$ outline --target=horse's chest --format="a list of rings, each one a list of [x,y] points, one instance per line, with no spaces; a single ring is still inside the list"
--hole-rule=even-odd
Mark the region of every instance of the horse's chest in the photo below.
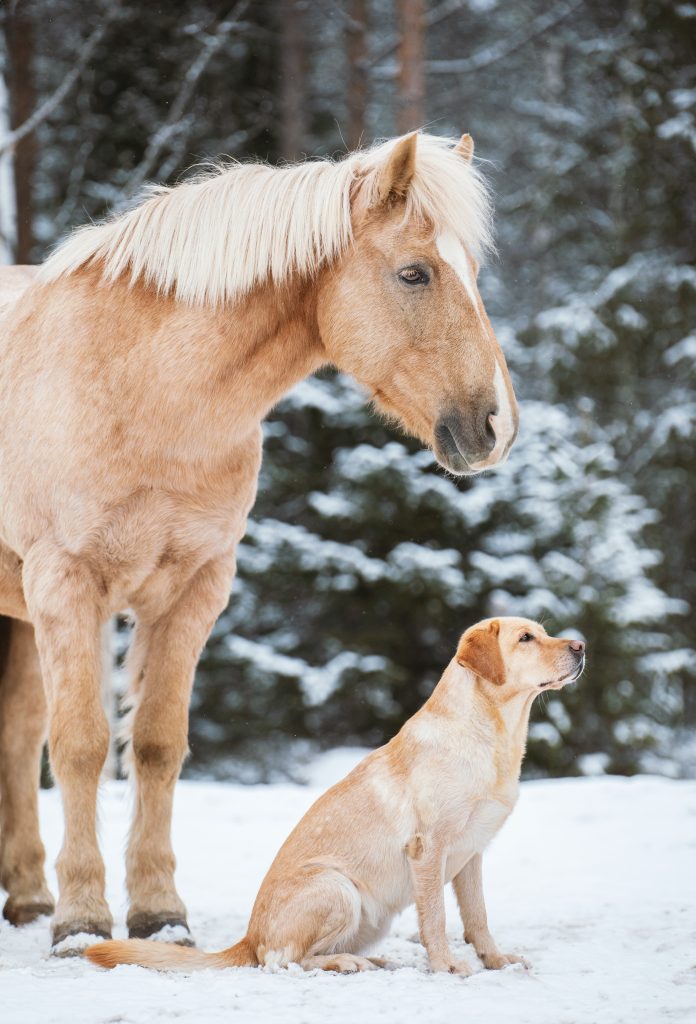
[[[190,580],[204,565],[232,555],[236,541],[243,529],[244,518],[209,515],[191,515],[183,512],[179,515],[173,512],[167,523],[154,533],[150,550],[142,540],[133,550],[133,558],[129,568],[127,560],[122,565],[122,570],[114,579],[113,600],[116,605],[126,604],[136,612],[151,616],[161,614],[187,586]]]
[[[76,552],[89,554],[93,562],[98,565],[107,590],[110,609],[113,613],[129,607],[139,616],[149,619],[160,617],[173,604],[202,566],[224,559],[232,562],[234,547],[244,531],[247,507],[237,508],[229,504],[211,502],[208,508],[166,492],[139,490],[110,509],[96,511],[90,516],[67,516],[65,530],[76,532],[69,546]],[[86,539],[79,531],[83,523],[99,523]]]

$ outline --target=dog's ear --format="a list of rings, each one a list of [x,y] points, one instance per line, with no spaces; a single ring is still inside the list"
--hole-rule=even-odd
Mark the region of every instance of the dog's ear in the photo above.
[[[474,627],[466,632],[460,642],[456,656],[457,662],[462,666],[472,671],[477,675],[497,685],[502,685],[505,681],[505,668],[499,644],[499,635],[500,625],[497,620],[493,620],[485,626]]]

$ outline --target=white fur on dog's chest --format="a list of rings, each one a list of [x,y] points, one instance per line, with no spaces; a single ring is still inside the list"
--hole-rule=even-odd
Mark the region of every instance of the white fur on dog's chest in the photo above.
[[[445,868],[445,877],[447,882],[451,881],[474,855],[482,852],[502,826],[512,810],[512,806],[507,802],[491,799],[478,801],[474,806],[458,840],[453,843],[448,850]]]

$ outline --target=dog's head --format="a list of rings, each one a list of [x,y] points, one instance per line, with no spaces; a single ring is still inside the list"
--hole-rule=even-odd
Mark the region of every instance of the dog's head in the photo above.
[[[533,621],[514,617],[501,617],[482,621],[468,629],[461,638],[456,655],[457,662],[500,690],[500,695],[523,691],[538,692],[551,689],[560,689],[567,683],[578,679],[585,666],[585,643],[578,639],[558,638],[550,637],[541,625]]]

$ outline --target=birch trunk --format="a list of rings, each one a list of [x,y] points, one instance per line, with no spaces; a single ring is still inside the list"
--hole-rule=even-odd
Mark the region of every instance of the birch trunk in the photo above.
[[[0,264],[14,264],[17,245],[15,185],[14,178],[14,151],[10,148],[0,154]],[[4,73],[0,78],[0,139],[9,133],[11,129],[9,105],[9,94]]]
[[[5,61],[5,74],[8,98],[10,129],[16,128],[27,120],[35,108],[37,99],[33,73],[33,54],[34,44],[33,25],[26,5],[11,5],[4,19],[4,32],[6,48]],[[35,134],[31,133],[18,142],[14,148],[13,169],[15,200],[15,230],[14,263],[29,264],[34,243],[33,224],[33,186],[36,152]]]

